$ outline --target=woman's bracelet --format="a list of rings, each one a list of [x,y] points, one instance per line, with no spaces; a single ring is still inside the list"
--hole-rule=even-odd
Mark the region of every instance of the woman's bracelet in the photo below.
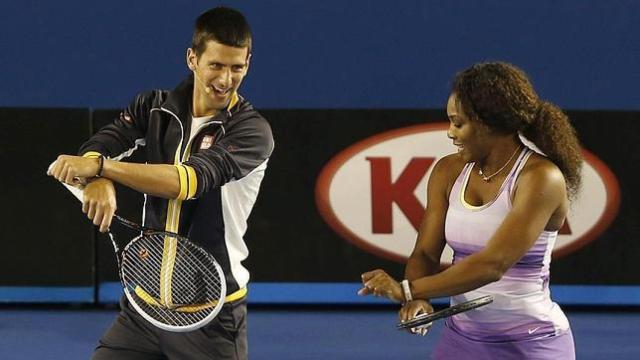
[[[405,301],[405,303],[407,303],[413,300],[409,283],[410,282],[406,279],[405,279],[401,281],[401,286],[403,290]]]

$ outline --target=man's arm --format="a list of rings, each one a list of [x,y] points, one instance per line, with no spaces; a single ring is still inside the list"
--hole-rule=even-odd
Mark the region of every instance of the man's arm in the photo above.
[[[92,179],[98,176],[109,179],[140,192],[160,197],[174,199],[181,195],[181,184],[178,166],[159,164],[141,164],[121,162],[100,158],[94,158],[65,155],[60,155],[48,173],[62,182],[72,185],[77,185],[79,181],[86,179]],[[102,169],[100,164],[102,161]]]
[[[164,198],[185,200],[199,197],[208,190],[221,186],[234,179],[242,178],[266,160],[273,150],[273,140],[270,128],[264,120],[256,117],[245,121],[230,132],[211,148],[192,155],[185,163],[176,165],[162,164],[142,164],[118,162],[102,157],[96,152],[84,157],[65,155],[59,156],[49,174],[62,182],[70,184],[77,184],[79,180],[91,179],[97,176],[107,178],[140,192]]]
[[[191,170],[195,175],[195,193],[193,197],[198,198],[204,193],[235,179],[241,179],[265,162],[271,155],[274,148],[274,141],[269,124],[257,114],[243,120],[231,129],[216,143],[210,147],[190,156],[188,161],[183,163],[191,175]],[[189,190],[193,187],[190,183]]]
[[[116,195],[115,188],[111,180],[104,178],[99,178],[92,181],[85,186],[83,192],[83,203],[82,210],[93,223],[95,225],[99,227],[99,231],[104,233],[109,229],[112,219],[117,207],[116,202]]]
[[[110,226],[112,219],[117,207],[113,182],[117,182],[141,192],[160,197],[175,198],[189,192],[181,189],[180,172],[176,166],[170,165],[155,165],[126,163],[99,158],[95,158],[66,155],[61,155],[49,169],[48,174],[60,181],[72,185],[84,185],[83,205],[82,210],[93,223],[98,226],[101,232],[106,232]],[[100,178],[95,176],[101,174]]]
[[[138,94],[122,112],[109,124],[103,127],[86,141],[81,146],[77,155],[88,156],[86,155],[95,156],[99,154],[109,158],[120,158],[139,146],[147,131],[150,111],[154,102],[163,97],[164,92],[160,91],[149,92]]]
[[[178,198],[180,194],[181,185],[178,168],[174,165],[156,164],[140,164],[114,161],[105,159],[104,162],[102,176],[142,193],[169,199],[174,199]]]

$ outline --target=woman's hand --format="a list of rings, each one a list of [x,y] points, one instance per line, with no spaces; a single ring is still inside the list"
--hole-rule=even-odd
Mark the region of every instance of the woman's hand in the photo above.
[[[358,291],[358,295],[364,296],[368,295],[381,296],[385,297],[393,301],[401,303],[405,301],[401,285],[383,270],[378,269],[362,274],[362,279],[363,287]]]
[[[399,318],[401,322],[405,322],[414,319],[417,315],[424,314],[429,314],[434,311],[432,306],[427,301],[419,299],[411,301],[403,305],[399,312]],[[427,334],[432,324],[433,323],[431,323],[422,326],[409,329],[409,332],[423,336]]]

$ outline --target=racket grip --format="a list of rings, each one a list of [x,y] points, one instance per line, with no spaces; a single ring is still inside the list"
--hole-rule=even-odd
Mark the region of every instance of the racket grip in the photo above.
[[[80,188],[73,186],[67,184],[62,182],[61,184],[68,190],[81,202],[83,202],[83,190]]]

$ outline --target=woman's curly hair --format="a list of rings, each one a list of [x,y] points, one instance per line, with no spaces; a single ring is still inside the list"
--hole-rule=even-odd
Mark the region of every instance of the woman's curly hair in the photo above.
[[[452,90],[456,95],[463,110],[470,118],[482,122],[494,131],[502,133],[519,133],[532,142],[561,170],[566,180],[569,197],[574,198],[580,188],[581,178],[581,171],[583,160],[579,140],[568,118],[558,106],[539,98],[526,74],[514,65],[502,62],[490,62],[476,64],[456,75]]]

